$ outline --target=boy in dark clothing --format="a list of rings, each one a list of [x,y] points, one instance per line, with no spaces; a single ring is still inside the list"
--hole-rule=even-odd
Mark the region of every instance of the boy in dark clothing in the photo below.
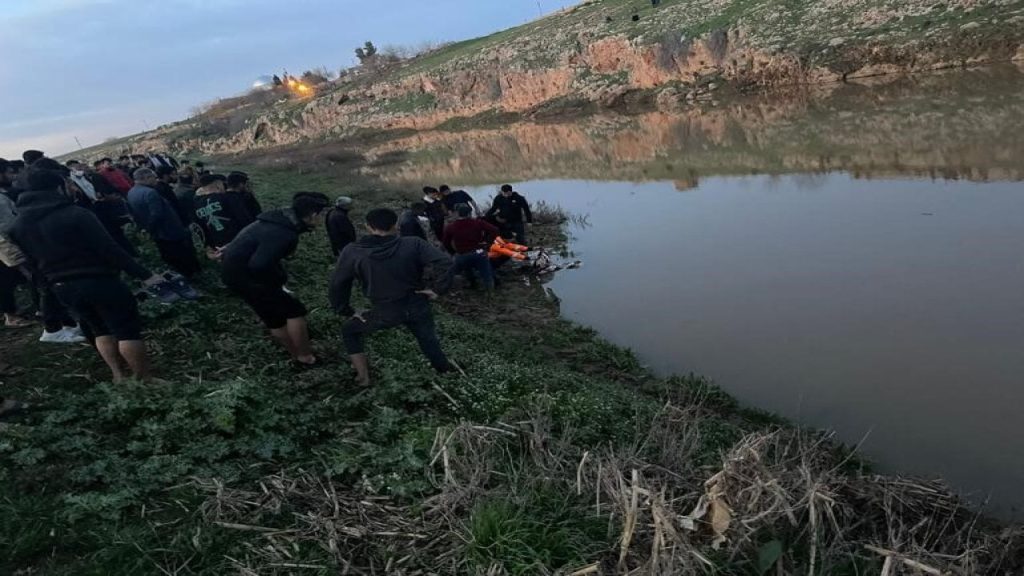
[[[144,380],[149,379],[149,368],[136,301],[130,290],[118,278],[122,270],[152,286],[164,280],[139,264],[120,248],[90,211],[76,206],[60,191],[64,184],[60,174],[50,171],[32,171],[29,178],[30,191],[22,193],[17,204],[18,216],[10,232],[11,239],[23,250],[33,264],[33,269],[53,291],[63,304],[77,314],[93,337],[96,349],[111,369],[115,382],[124,378],[122,361],[126,362],[135,377]]]
[[[197,191],[196,180],[189,171],[179,171],[178,182],[174,189],[174,193],[177,200],[178,204],[186,209],[188,213],[188,221],[182,223],[189,224],[195,222],[194,205],[194,200]]]
[[[252,191],[250,179],[246,173],[236,171],[229,174],[226,181],[226,191],[239,196],[249,215],[249,220],[244,225],[254,222],[263,211],[262,207]]]
[[[430,227],[438,241],[442,241],[447,214],[447,209],[444,204],[443,197],[438,189],[431,187],[423,187],[424,196],[423,200],[426,205],[426,210],[425,214],[429,221]]]
[[[488,249],[500,232],[497,228],[484,220],[472,218],[472,208],[466,204],[459,204],[456,209],[459,218],[447,226],[444,233],[443,244],[449,252],[455,254],[454,261],[453,274],[463,273],[471,285],[475,284],[474,272],[480,273],[485,289],[490,292],[494,287],[494,275],[488,255]]]
[[[174,270],[186,278],[193,278],[200,272],[201,266],[196,256],[190,232],[182,223],[175,208],[156,189],[157,180],[155,172],[147,168],[138,168],[135,173],[136,182],[130,191],[127,199],[129,208],[136,223],[148,232],[157,246],[162,259]]]
[[[442,373],[450,371],[452,366],[440,347],[429,302],[449,290],[451,283],[451,258],[419,237],[397,237],[397,215],[389,209],[374,209],[366,215],[366,227],[369,235],[343,249],[331,280],[329,296],[333,309],[345,316],[353,316],[343,326],[342,333],[345,345],[357,375],[357,384],[370,385],[369,365],[364,346],[365,337],[373,332],[403,325],[413,334],[434,369]],[[372,310],[355,314],[350,305],[351,291],[354,279],[359,279],[364,293],[372,304]],[[436,279],[432,289],[427,289],[424,280],[424,267],[432,267]]]
[[[192,221],[192,212],[191,205],[186,205],[179,202],[175,189],[178,181],[177,172],[174,168],[168,165],[163,165],[156,169],[157,181],[155,187],[157,191],[175,210],[182,224],[187,227]]]
[[[349,213],[352,203],[352,199],[345,196],[341,196],[335,201],[335,206],[328,214],[326,220],[326,226],[333,254],[336,258],[344,248],[349,244],[356,241],[356,232],[354,226],[349,217]]]
[[[311,349],[306,318],[307,312],[303,304],[283,289],[288,277],[281,261],[293,254],[298,245],[300,234],[310,231],[323,220],[323,215],[330,203],[326,195],[301,191],[293,197],[291,208],[271,211],[261,214],[255,223],[248,225],[223,251],[222,261],[223,265],[222,278],[228,288],[243,299],[253,309],[275,338],[290,354],[297,363],[308,366],[315,365],[318,361]]]
[[[527,238],[525,229],[527,224],[532,224],[532,214],[525,198],[513,190],[512,186],[506,184],[501,187],[500,194],[494,199],[491,207],[487,213],[487,217],[495,219],[504,234],[514,234],[516,242],[520,244],[526,244]]]
[[[473,210],[473,215],[477,216],[481,215],[481,211],[473,198],[464,190],[452,191],[448,185],[441,185],[439,191],[442,196],[442,200],[448,212],[454,214],[459,204],[468,204]]]
[[[205,245],[214,252],[228,245],[250,223],[250,216],[243,199],[239,194],[224,191],[223,180],[212,174],[206,174],[200,178],[201,187],[196,193],[193,203],[194,209],[192,219],[202,228]]]
[[[421,217],[426,217],[426,204],[422,202],[415,202],[406,210],[402,214],[398,224],[399,236],[406,237],[417,237],[426,240],[426,234],[420,220]]]

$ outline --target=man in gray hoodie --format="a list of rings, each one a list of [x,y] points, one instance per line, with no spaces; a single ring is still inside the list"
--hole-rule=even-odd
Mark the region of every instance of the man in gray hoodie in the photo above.
[[[352,316],[343,326],[342,333],[345,346],[357,375],[356,382],[362,386],[370,385],[369,364],[364,345],[365,337],[374,332],[403,325],[414,335],[422,351],[436,371],[443,373],[453,369],[441,348],[429,303],[448,290],[452,284],[451,258],[420,237],[397,237],[398,216],[393,210],[375,208],[365,216],[368,235],[345,247],[341,253],[331,280],[329,295],[332,307],[343,316]],[[355,313],[349,304],[353,282],[357,277],[372,307],[369,311]],[[430,267],[436,277],[429,289],[424,279],[425,267]]]

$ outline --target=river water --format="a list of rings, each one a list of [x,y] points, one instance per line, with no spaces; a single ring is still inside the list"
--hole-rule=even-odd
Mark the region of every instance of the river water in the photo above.
[[[397,145],[408,152],[404,162],[382,169],[382,177],[398,181],[459,183],[485,204],[499,183],[511,183],[532,202],[545,201],[587,218],[572,227],[571,249],[586,265],[560,274],[551,283],[566,317],[597,329],[607,340],[631,348],[659,374],[695,373],[707,376],[748,405],[769,410],[811,426],[836,430],[841,440],[857,445],[886,471],[943,478],[995,514],[1020,517],[1024,501],[1024,123],[1024,74],[1012,66],[989,70],[895,80],[873,86],[836,86],[823,92],[735,102],[700,111],[585,118],[572,123],[516,125],[505,129],[418,135]]]

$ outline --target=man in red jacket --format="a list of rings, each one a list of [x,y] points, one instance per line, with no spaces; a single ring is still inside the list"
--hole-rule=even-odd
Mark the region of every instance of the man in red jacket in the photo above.
[[[497,228],[484,220],[472,218],[473,208],[464,202],[454,208],[459,218],[447,226],[443,234],[442,243],[449,252],[455,255],[452,274],[463,273],[471,286],[475,285],[474,271],[482,278],[486,291],[491,291],[494,287],[494,273],[488,257],[488,249],[500,232]]]
[[[113,167],[113,161],[109,158],[104,158],[93,164],[99,174],[103,176],[120,194],[127,195],[128,191],[133,187],[133,182],[122,172]]]

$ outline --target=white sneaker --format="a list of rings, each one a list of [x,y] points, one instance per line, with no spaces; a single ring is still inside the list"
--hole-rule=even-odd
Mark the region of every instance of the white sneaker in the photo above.
[[[72,327],[65,327],[64,330],[70,333],[75,336],[85,338],[84,333],[79,325]]]
[[[71,329],[63,328],[61,330],[54,332],[45,331],[40,338],[39,341],[45,343],[70,344],[85,342],[86,338],[79,334],[75,334]]]

